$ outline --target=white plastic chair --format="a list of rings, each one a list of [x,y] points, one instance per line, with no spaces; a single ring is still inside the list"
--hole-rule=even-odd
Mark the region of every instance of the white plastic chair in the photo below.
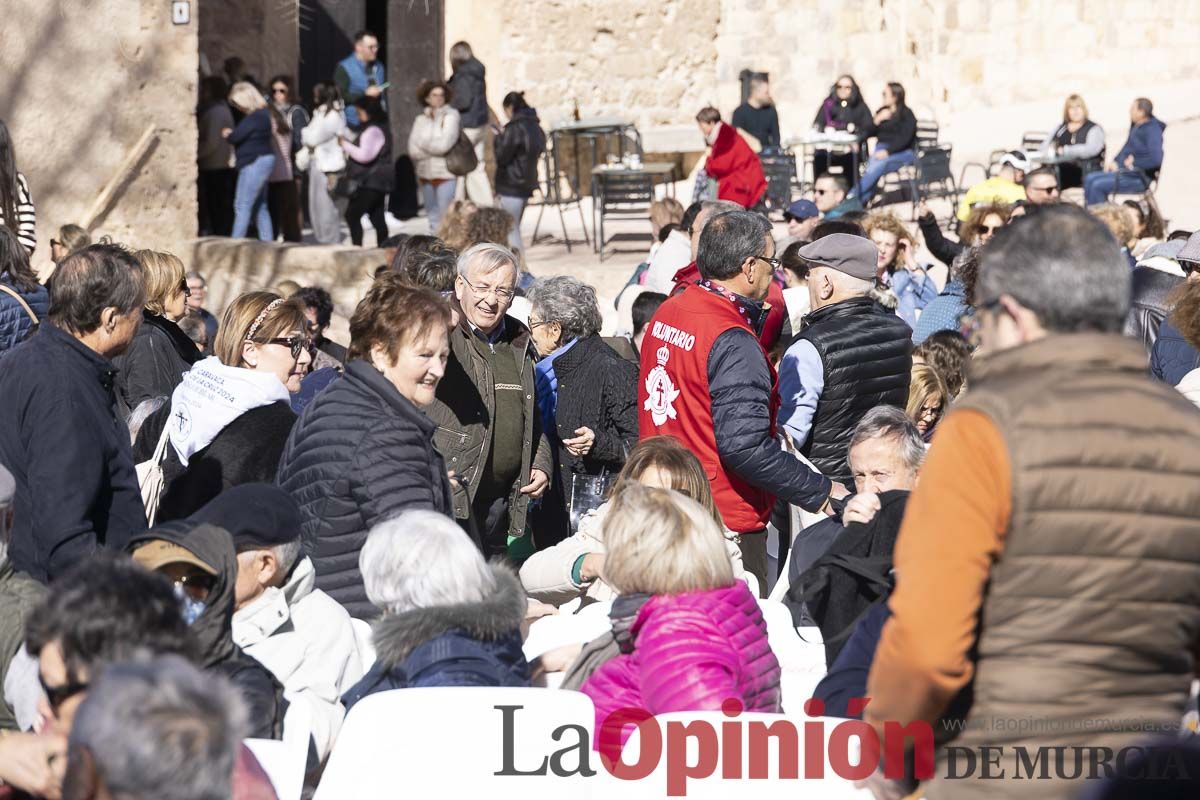
[[[291,703],[284,719],[282,740],[250,739],[243,740],[269,777],[279,800],[300,800],[307,767],[311,729],[310,710],[302,703]]]
[[[592,779],[577,775],[563,779],[549,772],[544,776],[499,776],[494,774],[505,769],[505,713],[510,714],[512,768],[523,771],[538,770],[549,755],[577,743],[576,732],[567,731],[556,741],[551,734],[563,725],[578,725],[590,735],[594,722],[595,707],[586,695],[571,691],[528,688],[445,687],[392,690],[371,695],[358,702],[347,716],[315,795],[315,800],[392,800],[399,796],[419,796],[433,793],[445,797],[489,796],[584,800],[590,796]],[[574,755],[566,755],[563,762],[568,770],[578,766]],[[589,748],[593,769],[603,769]],[[497,706],[520,707],[511,712],[498,711]]]
[[[779,601],[768,599],[759,599],[759,605],[767,624],[768,642],[781,666],[781,682],[782,706],[786,713],[802,714],[804,702],[811,698],[813,690],[826,673],[825,650],[818,628],[804,628],[807,637],[802,638],[793,624],[791,611]]]
[[[594,781],[593,796],[610,797],[617,791],[621,800],[668,797],[666,758],[670,723],[706,723],[715,734],[718,747],[712,774],[704,778],[689,778],[683,789],[690,800],[725,800],[736,797],[751,797],[755,800],[797,800],[873,800],[870,790],[854,788],[853,782],[837,775],[825,760],[823,778],[805,778],[804,763],[805,723],[823,722],[825,740],[820,751],[828,753],[828,739],[835,726],[846,721],[841,719],[792,714],[743,713],[732,719],[719,711],[662,714],[656,717],[661,737],[662,750],[655,770],[643,780],[629,781],[614,778],[601,766]],[[750,748],[749,722],[760,722],[770,725],[782,721],[790,722],[796,729],[798,779],[780,778],[780,742],[773,737],[768,747],[767,772],[765,778],[749,778]],[[725,779],[723,775],[726,736],[721,724],[731,722],[740,723],[739,735],[741,750],[740,777]],[[624,744],[622,761],[634,765],[640,757],[640,733],[635,729]],[[684,764],[700,765],[698,737],[688,736]],[[850,738],[847,749],[850,762],[856,764],[859,756],[857,739]]]

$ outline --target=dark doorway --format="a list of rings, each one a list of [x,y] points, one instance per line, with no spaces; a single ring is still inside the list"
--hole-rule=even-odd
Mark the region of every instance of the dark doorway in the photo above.
[[[317,82],[332,80],[338,62],[353,52],[353,34],[368,25],[364,5],[385,5],[380,3],[344,2],[337,0],[300,0],[299,6],[300,46],[299,89],[306,106],[311,102],[312,88]],[[386,31],[380,31],[381,41]]]

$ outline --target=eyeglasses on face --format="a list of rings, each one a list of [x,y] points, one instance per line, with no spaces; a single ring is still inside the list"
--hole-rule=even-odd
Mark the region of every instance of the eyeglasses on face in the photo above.
[[[475,292],[485,297],[493,293],[499,300],[506,301],[511,301],[515,295],[515,290],[510,288],[503,287],[483,286],[477,286],[463,276],[458,277]]]
[[[191,293],[191,289],[188,285],[186,278],[181,280],[179,287],[179,291],[182,292],[185,297],[190,297]]]
[[[758,258],[765,261],[771,265],[773,269],[782,269],[783,265],[781,260],[777,258],[762,256],[761,254]]]
[[[49,686],[39,672],[38,680],[52,710],[56,713],[65,701],[88,689],[89,684],[85,682],[71,682],[58,686]]]
[[[982,225],[977,229],[981,234],[985,234],[989,235],[999,231],[1003,226],[1001,225],[990,226],[986,225]]]
[[[1050,185],[1052,186],[1040,187],[1029,187],[1034,190],[1042,192],[1049,195],[1052,194],[1057,194],[1059,191],[1059,187],[1056,185]]]
[[[253,342],[257,344],[273,344],[288,347],[293,359],[298,359],[303,352],[312,350],[312,342],[310,338],[299,336],[270,338],[260,342]]]
[[[842,90],[852,90],[853,86],[850,84],[846,84],[838,83],[836,86],[837,89]]]
[[[172,578],[173,584],[178,587],[190,598],[199,602],[206,602],[215,586],[215,577],[203,573],[195,572]]]
[[[1200,263],[1185,261],[1178,261],[1179,264],[1186,277],[1196,272],[1200,272]]]
[[[273,87],[272,90],[273,94],[281,94],[285,95],[288,93],[288,89],[285,87]]]

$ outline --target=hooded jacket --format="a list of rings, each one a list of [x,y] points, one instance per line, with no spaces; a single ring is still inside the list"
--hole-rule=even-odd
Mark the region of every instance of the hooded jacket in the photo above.
[[[126,352],[112,361],[118,370],[116,385],[118,397],[130,413],[143,401],[157,397],[170,397],[192,365],[201,360],[202,356],[196,346],[175,323],[163,316],[143,310],[143,322]]]
[[[488,114],[486,94],[486,69],[478,59],[473,57],[456,68],[448,82],[452,91],[451,106],[461,114],[461,123],[463,128],[477,128],[485,126],[488,121]]]
[[[369,673],[342,698],[347,710],[362,698],[377,692],[414,687],[453,686],[529,686],[529,668],[522,650],[521,626],[527,610],[527,601],[519,581],[509,569],[499,564],[490,566],[496,582],[496,590],[481,602],[419,608],[397,614],[387,614],[374,626],[373,637],[377,658]]]
[[[768,643],[766,624],[757,600],[743,581],[714,590],[651,597],[641,608],[631,628],[632,648],[601,665],[580,688],[595,703],[597,732],[610,714],[622,708],[640,708],[654,714],[682,711],[718,710],[729,697],[741,700],[746,711],[779,713],[781,668]]]
[[[310,558],[302,557],[295,565],[283,587],[270,587],[260,596],[233,614],[232,625],[233,641],[249,655],[267,667],[282,685],[289,701],[309,706],[313,738],[318,758],[323,761],[331,750],[345,713],[340,696],[363,677],[363,662],[348,612],[325,593],[315,588],[316,575]]]
[[[232,537],[228,531],[209,524],[198,524],[187,519],[158,526],[131,539],[128,550],[133,553],[140,545],[157,540],[171,542],[189,551],[217,573],[204,611],[190,627],[196,641],[200,665],[228,679],[239,689],[247,706],[250,738],[280,738],[283,718],[282,688],[267,668],[243,652],[233,641],[232,630],[237,570],[236,555]]]
[[[766,193],[767,183],[758,157],[732,126],[719,121],[705,166],[706,173],[718,181],[718,199],[735,202],[746,208],[753,208]]]
[[[150,459],[164,426],[170,423],[169,439],[171,445],[164,460],[165,489],[159,507],[158,520],[165,521],[189,516],[224,490],[244,483],[273,483],[287,438],[296,418],[290,407],[290,394],[274,374],[226,366],[213,356],[195,364],[173,393],[171,403],[148,417],[138,435],[134,450],[137,464]]]
[[[527,107],[518,111],[494,141],[494,151],[496,166],[495,184],[498,195],[529,198],[538,186],[538,162],[546,147],[546,136],[542,129],[535,109]]]

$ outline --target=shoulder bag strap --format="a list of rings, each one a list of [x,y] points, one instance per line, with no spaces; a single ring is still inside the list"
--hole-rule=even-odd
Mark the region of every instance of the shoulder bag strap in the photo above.
[[[21,295],[11,288],[0,282],[0,291],[13,297],[29,317],[36,326],[41,321]]]

